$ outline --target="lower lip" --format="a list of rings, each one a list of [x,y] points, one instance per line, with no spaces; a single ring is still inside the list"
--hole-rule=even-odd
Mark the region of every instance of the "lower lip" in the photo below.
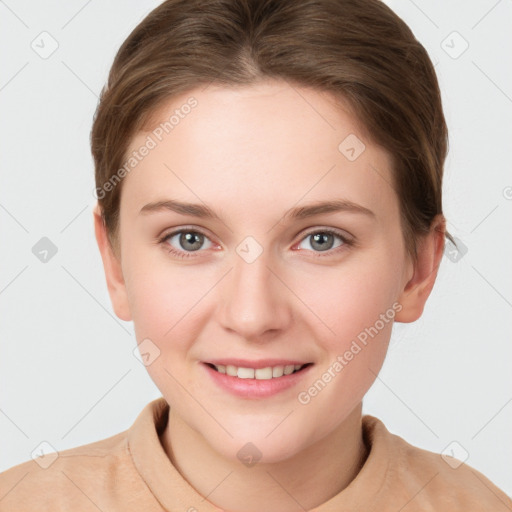
[[[264,380],[256,379],[243,379],[218,372],[203,362],[202,364],[215,383],[223,389],[239,397],[253,399],[270,397],[291,388],[303,379],[313,365],[310,365],[297,372],[277,378]]]

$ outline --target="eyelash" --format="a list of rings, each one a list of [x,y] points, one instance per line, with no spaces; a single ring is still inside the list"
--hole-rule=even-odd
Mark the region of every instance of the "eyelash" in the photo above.
[[[316,253],[316,257],[321,257],[330,256],[339,251],[355,245],[355,241],[346,237],[336,230],[329,228],[322,229],[317,229],[304,234],[299,243],[301,242],[311,235],[322,233],[323,234],[331,234],[338,237],[344,243],[338,247],[324,251],[311,251]],[[195,252],[203,252],[201,251],[179,251],[165,242],[177,234],[184,233],[195,233],[200,234],[209,239],[207,234],[196,228],[182,228],[180,229],[166,234],[158,240],[159,244],[165,245],[165,249],[174,256],[183,259],[194,257],[196,257]]]

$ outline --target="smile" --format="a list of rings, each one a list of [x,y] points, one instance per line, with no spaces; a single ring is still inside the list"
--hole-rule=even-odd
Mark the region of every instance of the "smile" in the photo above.
[[[280,378],[300,371],[312,363],[303,364],[270,366],[262,368],[257,368],[239,367],[232,365],[217,365],[208,363],[206,364],[218,372],[232,377],[236,377],[240,379],[246,379],[267,380]]]

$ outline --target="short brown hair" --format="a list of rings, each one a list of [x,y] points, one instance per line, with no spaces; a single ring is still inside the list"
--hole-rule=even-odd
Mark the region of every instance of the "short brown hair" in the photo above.
[[[262,79],[283,79],[292,84],[329,92],[349,105],[371,140],[388,150],[393,163],[393,185],[399,199],[403,232],[408,252],[415,258],[418,237],[428,232],[435,216],[442,213],[442,184],[443,168],[448,146],[448,136],[436,74],[428,54],[409,28],[391,9],[378,0],[167,0],[151,12],[131,33],[117,52],[106,84],[101,93],[91,132],[91,148],[95,166],[96,190],[101,190],[122,166],[132,137],[145,127],[159,107],[173,97],[204,84],[212,83],[229,86],[254,84]],[[117,246],[120,202],[122,183],[97,197],[112,246]]]

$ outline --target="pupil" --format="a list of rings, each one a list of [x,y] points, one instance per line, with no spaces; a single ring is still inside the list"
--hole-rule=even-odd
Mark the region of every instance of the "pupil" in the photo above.
[[[313,235],[313,240],[312,247],[321,251],[327,250],[331,248],[333,244],[333,235],[329,233],[318,233]]]
[[[203,235],[199,233],[192,233],[182,233],[180,237],[180,244],[183,248],[191,251],[195,251],[201,248],[203,241]],[[187,244],[191,244],[188,247]]]

